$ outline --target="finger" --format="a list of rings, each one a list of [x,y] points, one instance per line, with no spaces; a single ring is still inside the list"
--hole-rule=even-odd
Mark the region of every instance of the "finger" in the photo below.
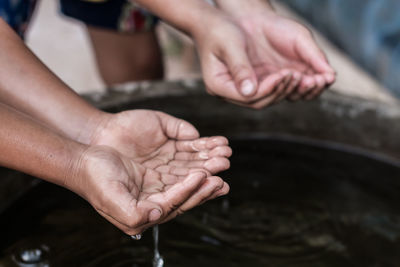
[[[279,88],[279,85],[285,80],[286,76],[281,72],[277,72],[279,73],[274,73],[267,76],[266,77],[266,78],[261,80],[260,84],[256,98],[252,99],[251,103],[254,103],[266,97],[274,95]]]
[[[153,223],[147,223],[140,226],[134,228],[130,228],[127,226],[119,222],[112,217],[101,211],[97,210],[97,212],[115,226],[126,234],[130,236],[138,235],[139,234],[143,234],[143,233],[146,229],[152,225],[154,225],[154,221]]]
[[[299,85],[301,81],[302,77],[302,74],[300,72],[296,71],[294,73],[293,71],[293,76],[291,82],[288,87],[287,91],[287,95],[289,95],[293,93]]]
[[[287,98],[288,101],[290,102],[294,102],[298,101],[301,97],[300,93],[299,92],[300,87],[302,83],[302,82],[303,77],[299,82],[297,86],[295,87],[293,91]]]
[[[276,97],[278,86],[282,83],[285,78],[281,73],[274,73],[274,74],[267,76],[266,77],[261,83],[256,95],[251,99],[249,99],[246,101],[237,101],[233,99],[231,99],[225,98],[225,100],[234,104],[245,107],[254,108],[254,104],[262,100],[266,103],[271,103]]]
[[[146,202],[148,201],[157,203],[163,209],[164,218],[168,216],[172,212],[177,209],[198,190],[205,181],[207,175],[203,172],[199,172],[197,173],[193,173],[188,175],[186,179],[174,185],[169,188],[164,192],[157,194],[150,195]]]
[[[314,77],[311,75],[305,75],[301,81],[299,86],[297,90],[297,92],[300,96],[304,96],[305,95],[313,88],[314,88],[316,83]]]
[[[324,76],[324,77],[327,85],[329,86],[333,84],[335,81],[336,77],[336,73],[326,73],[322,75]]]
[[[322,91],[326,88],[326,84],[325,79],[323,76],[324,75],[315,75],[316,85],[316,87],[312,90],[310,92],[305,98],[307,100],[311,100],[315,98],[317,96],[322,93]]]
[[[225,64],[220,60],[214,56],[210,56],[202,61],[203,76],[209,92],[210,91],[225,99],[229,102],[231,102],[241,106],[249,107],[251,103],[272,94],[274,89],[276,89],[276,85],[284,78],[280,73],[267,74],[265,79],[261,79],[260,85],[254,95],[250,97],[244,97],[236,88],[235,82],[233,81],[231,76]]]
[[[222,136],[217,136],[213,137],[205,137],[190,141],[177,141],[176,144],[176,148],[178,152],[195,152],[204,151],[208,150],[213,149],[218,146],[226,146],[230,143],[229,142],[227,138]]]
[[[126,222],[126,221],[122,222],[117,219],[109,214],[106,213],[101,210],[97,209],[96,210],[97,212],[106,219],[118,228],[124,232],[129,235],[133,235],[140,234],[147,228],[144,226],[154,224],[154,222],[159,220],[162,217],[158,216],[151,219],[146,219],[139,223]]]
[[[276,97],[278,98],[282,95],[285,95],[286,91],[287,88],[292,79],[292,73],[290,72],[288,72],[284,74],[285,79],[284,77],[283,81],[279,84],[277,91]]]
[[[295,46],[296,52],[304,61],[318,73],[334,73],[333,69],[330,65],[325,55],[319,47],[316,42],[309,30],[306,34],[305,32],[302,37],[298,39]]]
[[[202,204],[206,202],[207,201],[211,200],[224,195],[228,194],[230,189],[229,185],[225,182],[223,182],[223,184],[222,188],[218,189],[211,194],[211,196],[204,198],[197,206]],[[166,218],[159,222],[157,223],[164,223],[172,219],[178,215],[179,213],[180,212],[173,214],[172,214],[168,216]],[[142,232],[146,229],[152,226],[152,224],[147,224],[140,228],[138,229],[144,229],[140,231]],[[189,210],[191,208],[186,207],[185,210]],[[204,183],[202,187],[203,188],[204,187]],[[198,191],[202,190],[204,189],[198,189],[200,190]],[[203,193],[200,194],[204,194],[204,191]]]
[[[285,94],[286,87],[287,87],[291,80],[292,76],[291,72],[284,72],[286,73],[285,75],[279,84],[277,84],[273,94],[267,97],[261,99],[251,104],[250,107],[254,109],[260,109],[270,105],[274,103],[280,96]]]
[[[238,101],[246,101],[247,98],[241,95],[236,88],[235,82],[232,79],[232,77],[225,63],[224,63],[218,58],[214,55],[209,55],[202,60],[201,63],[203,74],[204,81],[208,92],[214,95],[217,95],[221,97],[230,99],[234,99]]]
[[[219,192],[224,186],[224,181],[219,177],[213,176],[207,178],[205,182],[198,191],[194,194],[184,203],[178,208],[166,217],[163,222],[170,220],[178,215],[182,214],[187,211],[209,200],[213,196],[215,192]]]
[[[257,86],[257,79],[254,71],[247,54],[247,50],[245,46],[239,43],[231,42],[225,46],[225,50],[222,51],[223,55],[223,61],[225,62],[235,84],[236,88],[241,95],[245,97],[250,97],[256,94]]]
[[[293,74],[291,72],[284,80],[282,84],[283,89],[282,90],[281,92],[276,98],[273,102],[273,104],[279,103],[282,99],[286,98],[286,97],[289,93],[291,89],[290,86],[292,82],[293,78]]]
[[[204,168],[213,174],[229,169],[230,165],[230,161],[227,158],[223,157],[215,157],[205,161],[204,160],[200,161],[172,161],[168,164],[172,166],[191,168]]]
[[[223,187],[215,192],[207,199],[202,203],[200,204],[202,204],[206,201],[208,201],[214,199],[218,197],[223,196],[229,193],[230,188],[228,184],[225,181]]]
[[[129,192],[127,188],[119,183],[109,184],[109,192],[119,192],[113,198],[109,199],[110,198],[104,199],[102,203],[98,203],[98,205],[93,205],[97,211],[100,211],[115,219],[115,220],[129,228],[135,228],[146,223],[154,221],[159,219],[162,215],[162,210],[160,206],[155,203],[137,201],[137,196],[133,193]],[[96,201],[89,200],[90,203],[96,203]]]
[[[180,177],[181,179],[179,180],[182,180],[186,178],[186,176],[192,173],[201,172],[205,172],[207,177],[210,176],[211,176],[211,174],[207,169],[201,168],[195,168],[179,167],[167,165],[165,165],[157,168],[156,171],[157,171],[162,174],[168,174]]]
[[[287,92],[285,95],[283,95],[279,98],[277,100],[274,104],[279,102],[283,100],[284,99],[286,99],[293,102],[292,97],[293,95],[295,100],[297,95],[296,90],[300,83],[302,78],[302,74],[301,73],[296,71],[296,72],[293,73],[293,76],[290,84],[288,85]],[[300,96],[297,97],[300,98]]]
[[[167,165],[164,165],[157,167],[155,170],[160,173],[164,174],[168,174],[181,176],[185,176],[189,174],[190,172],[190,168],[184,167],[180,167]]]
[[[228,146],[219,146],[217,147],[216,147],[210,151],[206,150],[207,151],[193,152],[177,152],[175,155],[175,160],[206,160],[215,157],[230,157],[232,154],[232,149]]]
[[[189,140],[199,138],[199,134],[197,130],[193,125],[188,122],[181,119],[176,118],[165,113],[157,111],[156,113],[160,121],[162,128],[167,136],[167,137],[178,140]]]

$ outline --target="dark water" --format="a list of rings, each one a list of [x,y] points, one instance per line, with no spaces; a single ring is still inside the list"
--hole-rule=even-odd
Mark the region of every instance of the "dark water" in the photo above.
[[[274,140],[236,140],[231,143],[235,153],[233,157],[231,170],[222,175],[231,184],[231,192],[228,197],[216,200],[199,207],[169,223],[160,226],[160,251],[165,261],[165,266],[206,267],[220,266],[327,267],[367,266],[380,267],[400,266],[400,169],[388,163],[348,152],[294,142]],[[134,241],[103,219],[85,202],[73,194],[59,187],[43,183],[37,187],[11,209],[0,216],[1,235],[0,248],[0,266],[17,266],[14,262],[23,262],[25,258],[37,263],[25,263],[18,266],[121,266],[151,266],[153,255],[152,231],[145,232],[141,241]]]

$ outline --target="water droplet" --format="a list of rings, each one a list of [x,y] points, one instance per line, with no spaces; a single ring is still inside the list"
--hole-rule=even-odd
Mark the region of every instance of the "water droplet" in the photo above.
[[[141,234],[135,234],[137,235],[132,235],[131,238],[135,240],[140,240],[142,236]]]
[[[29,248],[20,250],[17,254],[13,256],[13,259],[15,263],[19,266],[24,267],[47,267],[49,266],[47,258],[48,258],[48,247],[44,246],[40,246],[39,248]]]

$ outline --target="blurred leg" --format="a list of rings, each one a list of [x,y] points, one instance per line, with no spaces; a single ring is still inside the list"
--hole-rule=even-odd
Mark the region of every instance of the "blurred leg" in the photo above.
[[[62,13],[67,16],[78,20],[87,25],[88,31],[96,57],[99,71],[105,83],[109,86],[118,83],[129,81],[163,79],[163,70],[162,57],[155,30],[158,19],[136,5],[133,1],[127,0],[97,1],[71,0],[60,0]]]
[[[149,80],[163,79],[163,67],[161,50],[154,30],[152,31],[133,33],[122,33],[95,27],[88,26],[88,31],[95,53],[100,74],[107,85],[111,85],[128,81]]]

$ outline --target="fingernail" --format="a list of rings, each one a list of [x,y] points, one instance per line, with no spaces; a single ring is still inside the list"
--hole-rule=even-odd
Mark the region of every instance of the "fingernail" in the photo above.
[[[209,157],[207,152],[204,151],[199,153],[199,158],[204,159],[208,159]]]
[[[255,87],[253,83],[250,80],[246,79],[248,80],[244,80],[241,84],[241,91],[243,95],[247,96],[252,94],[253,92],[254,94]]]
[[[152,209],[149,215],[149,221],[152,222],[159,220],[161,216],[161,211],[157,209],[153,209],[153,211]]]
[[[203,146],[207,144],[207,140],[203,139],[199,140],[199,145],[202,145]]]
[[[191,142],[190,145],[194,152],[195,151],[199,151],[200,150],[196,147],[194,142]]]

